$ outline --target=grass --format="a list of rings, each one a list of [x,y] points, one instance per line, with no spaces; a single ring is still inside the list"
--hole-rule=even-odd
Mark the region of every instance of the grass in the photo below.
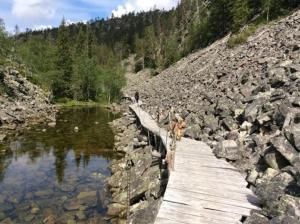
[[[253,22],[247,25],[244,29],[239,32],[232,35],[230,37],[227,43],[227,45],[229,48],[233,48],[239,45],[246,43],[249,37],[255,33],[259,28],[265,25],[279,21],[289,14],[290,12],[287,11],[280,15],[268,21],[266,20],[265,16],[261,16],[258,18]]]
[[[260,26],[262,26],[262,24],[256,25],[258,24],[249,24],[245,29],[240,32],[236,34],[233,34],[229,39],[227,43],[227,44],[229,48],[233,48],[238,45],[246,43],[249,37],[255,33]]]

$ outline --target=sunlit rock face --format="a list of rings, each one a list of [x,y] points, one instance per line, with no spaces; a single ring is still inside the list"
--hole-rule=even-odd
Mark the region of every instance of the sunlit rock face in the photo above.
[[[279,21],[260,28],[245,44],[230,49],[227,44],[229,37],[225,37],[206,48],[189,55],[158,75],[136,85],[130,85],[126,91],[127,95],[133,95],[135,91],[139,91],[141,100],[144,103],[142,107],[154,117],[161,111],[161,117],[166,117],[172,107],[185,118],[188,125],[185,136],[208,143],[214,150],[217,156],[233,163],[242,171],[248,174],[248,180],[252,188],[261,196],[265,214],[261,215],[254,215],[248,223],[262,222],[283,223],[299,223],[300,167],[300,147],[299,143],[300,117],[300,32],[300,10]]]

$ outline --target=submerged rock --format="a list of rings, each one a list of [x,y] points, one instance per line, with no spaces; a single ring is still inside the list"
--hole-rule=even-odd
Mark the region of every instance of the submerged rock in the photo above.
[[[56,122],[51,122],[47,124],[49,125],[48,126],[52,128],[56,127]]]

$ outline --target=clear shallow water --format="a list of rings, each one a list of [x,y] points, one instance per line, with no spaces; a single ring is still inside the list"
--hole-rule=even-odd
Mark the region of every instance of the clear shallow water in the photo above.
[[[110,197],[105,180],[110,174],[108,167],[111,159],[117,158],[112,150],[114,136],[107,123],[114,118],[111,114],[101,108],[78,108],[74,109],[64,109],[57,116],[57,124],[55,128],[43,126],[35,126],[25,132],[22,136],[0,146],[0,223],[4,220],[8,223],[101,223],[107,223],[103,220]],[[74,130],[75,126],[79,128],[78,134]]]

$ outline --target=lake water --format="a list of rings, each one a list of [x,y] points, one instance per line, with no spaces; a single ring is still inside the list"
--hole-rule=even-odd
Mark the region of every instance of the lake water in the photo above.
[[[114,137],[108,123],[114,118],[112,114],[101,108],[74,108],[72,109],[62,109],[57,116],[57,124],[55,128],[44,126],[34,126],[19,137],[4,144],[0,145],[0,223],[45,223],[49,224],[60,223],[107,223],[104,219],[107,205],[110,199],[110,194],[106,185],[106,177],[111,175],[108,167],[111,160],[118,157],[113,151]],[[74,131],[75,126],[79,128],[78,132]]]

